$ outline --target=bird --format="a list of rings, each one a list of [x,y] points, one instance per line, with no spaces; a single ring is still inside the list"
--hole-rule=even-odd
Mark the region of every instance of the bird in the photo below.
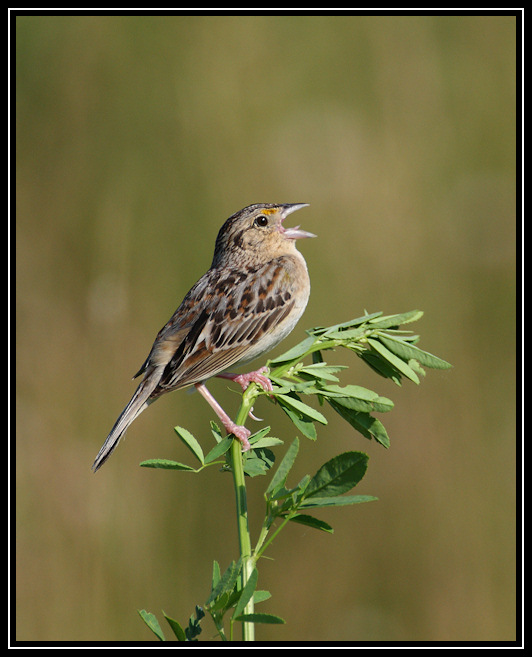
[[[243,390],[253,381],[270,393],[273,389],[265,367],[245,374],[233,374],[229,369],[249,362],[272,349],[292,331],[306,308],[310,292],[310,280],[305,260],[294,244],[299,239],[317,237],[297,227],[285,228],[283,222],[288,215],[309,205],[305,203],[278,204],[256,202],[231,215],[218,231],[211,267],[188,292],[174,314],[158,333],[147,358],[133,378],[143,377],[129,402],[116,421],[95,459],[91,470],[95,472],[105,463],[133,421],[154,401],[164,393],[194,386],[210,405],[227,432],[240,441],[243,451],[250,450],[249,429],[233,422],[206,387],[205,382],[212,377],[226,378],[240,384]]]

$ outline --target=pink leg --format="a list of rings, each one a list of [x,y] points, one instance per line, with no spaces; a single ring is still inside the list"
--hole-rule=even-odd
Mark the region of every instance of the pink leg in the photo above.
[[[241,385],[243,392],[248,387],[250,382],[254,382],[261,386],[265,391],[269,392],[273,391],[273,387],[271,381],[264,373],[268,369],[264,367],[249,373],[239,375],[230,373],[222,373],[216,376],[221,378],[225,378],[233,381]]]
[[[194,385],[198,391],[205,399],[213,409],[221,421],[224,427],[229,434],[235,435],[242,444],[242,449],[244,452],[250,450],[250,444],[248,439],[251,433],[248,429],[243,426],[237,425],[232,421],[215,399],[208,390],[204,384],[200,383]]]

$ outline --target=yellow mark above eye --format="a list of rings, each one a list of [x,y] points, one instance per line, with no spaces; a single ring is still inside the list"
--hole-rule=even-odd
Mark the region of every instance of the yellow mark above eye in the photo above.
[[[262,214],[271,215],[276,213],[278,209],[274,208],[269,208],[271,209],[265,209],[261,211]]]

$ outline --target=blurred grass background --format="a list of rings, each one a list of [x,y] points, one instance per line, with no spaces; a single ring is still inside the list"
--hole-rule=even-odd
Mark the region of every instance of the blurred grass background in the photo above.
[[[261,564],[259,585],[274,595],[262,608],[287,619],[285,627],[259,627],[259,640],[506,641],[515,639],[515,403],[516,19],[512,16],[72,16],[18,16],[16,20],[16,425],[16,639],[40,641],[152,641],[136,610],[144,607],[162,618],[161,609],[183,623],[207,597],[213,558],[224,567],[237,555],[232,479],[211,469],[198,476],[142,469],[137,463],[149,457],[189,458],[171,428],[180,423],[208,443],[211,412],[200,396],[180,392],[164,397],[135,423],[109,463],[95,476],[89,469],[106,435],[136,386],[129,380],[145,358],[155,336],[191,286],[209,266],[217,230],[230,214],[252,202],[309,202],[296,221],[319,238],[301,244],[312,277],[311,301],[299,326],[275,354],[302,340],[305,327],[332,324],[378,310],[390,313],[422,308],[421,346],[453,363],[452,371],[431,371],[419,388],[406,382],[401,389],[371,373],[358,359],[339,353],[336,361],[351,365],[342,382],[363,384],[396,401],[393,413],[382,417],[393,442],[389,451],[367,441],[333,416],[315,444],[305,440],[291,482],[343,450],[359,449],[370,454],[369,470],[357,492],[378,495],[379,502],[317,514],[336,528],[333,537],[294,524],[280,535]],[[282,413],[263,401],[257,411],[289,443],[295,432]],[[249,481],[251,526],[255,533],[262,518],[264,477]],[[229,412],[236,412],[238,398],[224,381],[209,386]]]

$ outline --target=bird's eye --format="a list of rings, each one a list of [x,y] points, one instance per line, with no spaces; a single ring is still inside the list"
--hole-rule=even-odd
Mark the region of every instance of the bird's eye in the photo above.
[[[259,227],[264,227],[268,225],[268,219],[265,215],[260,215],[255,218],[255,225]]]

